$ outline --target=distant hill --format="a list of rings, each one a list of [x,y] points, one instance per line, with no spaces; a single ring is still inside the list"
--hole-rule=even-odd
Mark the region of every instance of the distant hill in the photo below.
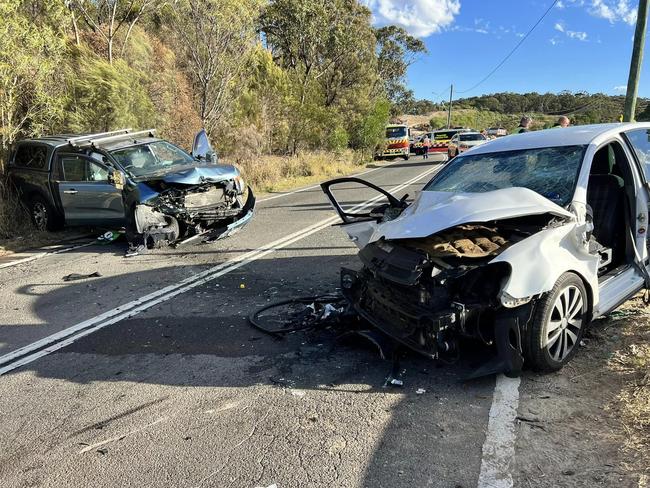
[[[451,126],[464,126],[481,129],[491,126],[501,126],[511,130],[517,126],[522,115],[528,115],[534,118],[536,128],[551,127],[560,115],[567,115],[574,124],[614,122],[619,120],[623,112],[625,97],[596,94],[562,92],[558,94],[551,93],[541,94],[534,92],[522,94],[505,92],[460,99],[453,102]],[[425,130],[429,128],[433,129],[446,126],[447,116],[445,104],[435,104],[418,102],[412,106],[418,109],[426,107],[433,110],[426,113],[417,113],[417,110],[405,110],[405,114],[398,118],[412,126]],[[650,120],[650,99],[640,98],[637,104],[637,120]]]

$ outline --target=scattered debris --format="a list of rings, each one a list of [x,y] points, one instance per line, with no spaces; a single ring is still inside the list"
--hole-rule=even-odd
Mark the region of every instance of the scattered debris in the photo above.
[[[303,397],[307,394],[304,391],[300,390],[291,389],[291,395],[294,396],[299,397]]]
[[[115,241],[121,237],[125,233],[122,231],[108,231],[97,237],[97,241],[101,244],[108,244]]]
[[[426,389],[420,388],[419,387],[416,391],[416,392],[417,395],[421,395],[425,393],[426,393]]]
[[[90,278],[99,277],[103,276],[98,272],[94,272],[89,274],[84,274],[72,273],[63,277],[62,280],[67,282],[71,281],[75,281]]]

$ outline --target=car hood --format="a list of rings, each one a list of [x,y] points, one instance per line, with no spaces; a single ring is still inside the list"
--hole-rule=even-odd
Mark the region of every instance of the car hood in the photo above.
[[[574,214],[527,188],[513,187],[482,193],[461,193],[422,191],[411,205],[397,219],[377,225],[369,241],[373,242],[381,238],[390,239],[400,239],[423,238],[459,224],[482,222],[533,215],[550,214],[571,219],[575,218]]]
[[[162,181],[169,184],[190,185],[196,185],[208,182],[217,182],[234,178],[239,175],[239,171],[233,165],[213,165],[211,166],[198,166],[185,168],[167,173],[159,174],[138,178],[138,181],[148,182],[149,181]]]

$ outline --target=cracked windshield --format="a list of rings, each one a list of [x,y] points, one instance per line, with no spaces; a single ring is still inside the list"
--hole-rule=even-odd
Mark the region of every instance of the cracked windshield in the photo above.
[[[576,181],[585,150],[585,146],[567,146],[561,147],[502,152],[462,156],[454,160],[435,177],[423,190],[432,191],[480,193],[506,188],[521,187],[530,189],[562,206],[567,205],[571,200]]]

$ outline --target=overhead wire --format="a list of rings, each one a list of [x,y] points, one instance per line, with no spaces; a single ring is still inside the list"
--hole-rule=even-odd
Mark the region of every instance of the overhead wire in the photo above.
[[[482,79],[477,83],[470,88],[469,89],[457,91],[458,94],[461,94],[469,92],[473,90],[489,79],[516,51],[526,40],[549,13],[558,2],[560,0],[554,0],[550,6],[528,31],[513,48],[501,61],[498,65],[494,68]]]

